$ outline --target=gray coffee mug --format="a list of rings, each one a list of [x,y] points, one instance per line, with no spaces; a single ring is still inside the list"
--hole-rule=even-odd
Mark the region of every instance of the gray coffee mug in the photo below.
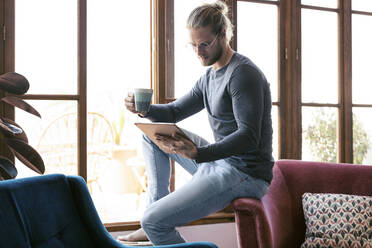
[[[151,89],[139,88],[135,88],[134,90],[135,106],[135,110],[139,112],[148,112],[150,105],[150,103],[152,98],[153,90]]]

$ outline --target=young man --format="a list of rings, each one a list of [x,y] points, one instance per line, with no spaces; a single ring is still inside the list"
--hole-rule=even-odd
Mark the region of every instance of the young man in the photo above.
[[[229,45],[232,34],[232,26],[227,16],[227,6],[221,1],[211,4],[206,4],[193,10],[187,21],[192,46],[203,66],[211,66],[197,82],[188,94],[169,104],[153,104],[147,113],[137,113],[134,108],[134,97],[130,94],[124,101],[128,110],[154,122],[178,122],[206,108],[210,125],[213,131],[215,143],[210,144],[201,137],[186,131],[187,135],[193,142],[181,136],[172,137],[159,135],[154,142],[144,135],[143,148],[149,184],[149,204],[141,221],[142,228],[129,236],[118,238],[124,240],[139,240],[148,237],[154,245],[162,245],[186,242],[175,228],[206,216],[224,208],[236,198],[243,197],[261,198],[266,192],[272,177],[272,168],[273,164],[272,151],[271,99],[269,86],[263,73],[246,57],[233,51]],[[194,176],[191,180],[175,192],[169,193],[169,183],[170,171],[169,158],[176,161]]]

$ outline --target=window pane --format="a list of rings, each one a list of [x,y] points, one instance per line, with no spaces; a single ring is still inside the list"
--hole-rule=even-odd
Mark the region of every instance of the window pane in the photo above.
[[[354,163],[359,164],[365,164],[372,165],[372,124],[371,126],[372,118],[372,108],[353,108],[353,157]]]
[[[16,0],[15,27],[15,70],[27,77],[31,85],[28,93],[43,94],[77,94],[77,4],[75,0],[56,0],[52,1],[48,0],[31,1],[27,0]]]
[[[359,104],[367,103],[371,104],[372,102],[371,96],[372,88],[372,75],[370,59],[372,54],[372,32],[370,32],[370,28],[372,25],[372,16],[355,15],[355,13],[352,17],[352,81],[353,103],[361,103]]]
[[[278,10],[276,5],[259,4],[255,3],[243,2],[238,1],[237,12],[237,38],[238,52],[247,56],[262,70],[270,84],[272,97],[272,101],[278,101],[278,22],[277,24],[278,16]]]
[[[303,132],[302,137],[302,159],[310,161],[337,162],[337,108],[303,107],[302,110],[302,128]]]
[[[279,159],[278,150],[279,146],[278,133],[278,106],[274,105],[272,107],[272,118],[273,136],[273,154],[274,160],[278,160]]]
[[[336,0],[303,0],[300,2],[304,5],[309,5],[322,7],[337,8],[338,6],[338,1]],[[362,0],[364,1],[366,0]]]
[[[151,88],[150,75],[150,1],[133,1],[111,0],[105,1],[105,5],[100,0],[91,0],[88,5],[87,16],[88,27],[87,46],[88,69],[87,73],[88,95],[87,135],[88,145],[88,184],[91,194],[100,216],[104,222],[121,222],[138,220],[145,205],[145,181],[144,164],[141,149],[141,133],[134,125],[134,121],[144,121],[137,116],[124,109],[124,98],[126,93],[136,87]]]
[[[302,12],[302,102],[338,103],[338,38],[337,13],[318,11],[303,9]]]
[[[178,98],[187,93],[194,86],[196,82],[206,71],[207,67],[203,67],[197,57],[196,53],[191,49],[187,48],[186,44],[190,41],[188,28],[187,30],[186,26],[187,18],[193,9],[204,3],[208,3],[215,2],[212,0],[192,0],[182,1],[178,0],[174,2],[174,40],[175,46],[174,59],[175,63],[174,65],[175,81],[174,85],[175,89],[175,97]]]
[[[361,11],[372,12],[372,1],[364,0],[352,0],[352,9],[355,10]]]
[[[15,108],[15,120],[24,130],[27,135],[30,145],[40,153],[45,165],[45,174],[58,173],[73,175],[77,175],[77,125],[76,121],[77,103],[74,101],[34,101],[26,101],[35,108],[41,115],[41,119],[22,110]],[[17,160],[16,165],[19,173],[18,178],[39,175],[27,167]]]

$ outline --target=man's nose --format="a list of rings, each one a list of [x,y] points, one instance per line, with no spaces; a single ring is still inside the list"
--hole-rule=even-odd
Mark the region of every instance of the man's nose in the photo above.
[[[198,55],[202,55],[204,53],[203,49],[201,49],[198,45],[196,48],[195,46],[195,50],[197,54]]]

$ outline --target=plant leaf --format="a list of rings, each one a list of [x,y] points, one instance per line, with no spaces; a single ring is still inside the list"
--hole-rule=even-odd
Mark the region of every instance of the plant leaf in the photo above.
[[[4,157],[0,157],[0,177],[1,177],[6,180],[15,178],[16,177],[18,173],[16,168],[12,162],[8,159]]]
[[[0,119],[0,130],[4,133],[10,135],[12,135],[19,134],[23,132],[21,128],[20,130],[19,128],[8,123],[4,122]]]
[[[26,134],[22,128],[15,122],[9,119],[2,117],[0,117],[0,129],[6,138],[16,138],[21,140],[25,142],[26,143],[28,143],[28,139]],[[11,130],[15,128],[17,128],[21,130],[21,133],[16,134]]]
[[[19,95],[23,95],[24,94],[28,91],[29,87],[29,83],[27,79],[22,75],[15,72],[9,72],[2,75],[0,75],[0,88],[6,91],[7,92]]]
[[[8,97],[3,97],[1,100],[11,105],[19,108],[27,112],[37,116],[41,118],[41,116],[37,110],[33,108],[33,107],[23,100],[17,97],[11,96],[6,96]]]
[[[28,167],[36,172],[40,174],[42,174],[45,172],[45,168],[44,163],[41,157],[37,151],[29,145],[21,140],[17,139],[4,138],[6,144],[7,143],[10,149],[18,159]]]

